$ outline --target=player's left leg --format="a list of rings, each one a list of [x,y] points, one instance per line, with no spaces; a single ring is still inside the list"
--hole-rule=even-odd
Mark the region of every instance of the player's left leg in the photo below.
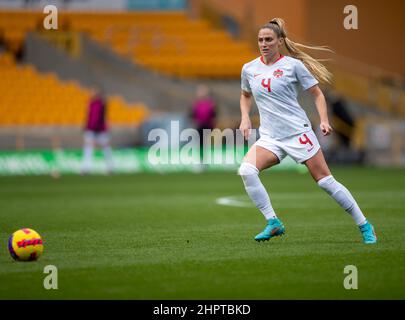
[[[335,199],[338,204],[347,212],[351,215],[355,222],[359,227],[362,234],[364,243],[377,243],[377,238],[373,226],[369,223],[359,207],[357,203],[347,188],[337,181],[335,179],[332,175],[325,160],[321,148],[313,157],[312,157],[304,162],[317,184],[331,196]]]

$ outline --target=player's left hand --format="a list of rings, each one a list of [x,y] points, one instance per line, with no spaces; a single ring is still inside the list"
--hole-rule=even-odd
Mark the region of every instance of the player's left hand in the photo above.
[[[331,126],[330,126],[328,122],[321,122],[320,127],[321,130],[324,136],[326,136],[330,134],[333,130]]]

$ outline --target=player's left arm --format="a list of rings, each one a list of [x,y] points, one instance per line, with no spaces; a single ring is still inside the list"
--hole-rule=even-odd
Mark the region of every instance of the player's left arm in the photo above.
[[[321,129],[324,136],[329,135],[333,130],[329,122],[327,110],[327,106],[326,101],[321,89],[320,89],[318,85],[315,85],[308,89],[308,92],[310,92],[314,98],[315,103],[318,113],[320,117],[320,129]]]

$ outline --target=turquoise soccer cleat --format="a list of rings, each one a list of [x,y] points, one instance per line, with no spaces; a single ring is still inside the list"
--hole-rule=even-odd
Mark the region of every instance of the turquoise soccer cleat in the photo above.
[[[268,219],[268,223],[264,230],[255,237],[255,240],[260,242],[261,241],[266,241],[273,237],[278,236],[280,236],[285,233],[285,228],[281,221],[278,218]]]
[[[366,244],[373,244],[377,243],[377,236],[374,230],[374,228],[367,220],[366,223],[360,226],[359,227],[363,237],[363,242]]]

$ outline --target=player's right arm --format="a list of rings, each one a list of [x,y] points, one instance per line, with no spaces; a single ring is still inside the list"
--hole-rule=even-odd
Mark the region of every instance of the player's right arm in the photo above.
[[[249,138],[251,131],[252,126],[249,114],[251,109],[252,103],[252,94],[249,92],[242,90],[241,93],[240,99],[241,121],[239,128],[241,131],[243,135],[246,140]]]

